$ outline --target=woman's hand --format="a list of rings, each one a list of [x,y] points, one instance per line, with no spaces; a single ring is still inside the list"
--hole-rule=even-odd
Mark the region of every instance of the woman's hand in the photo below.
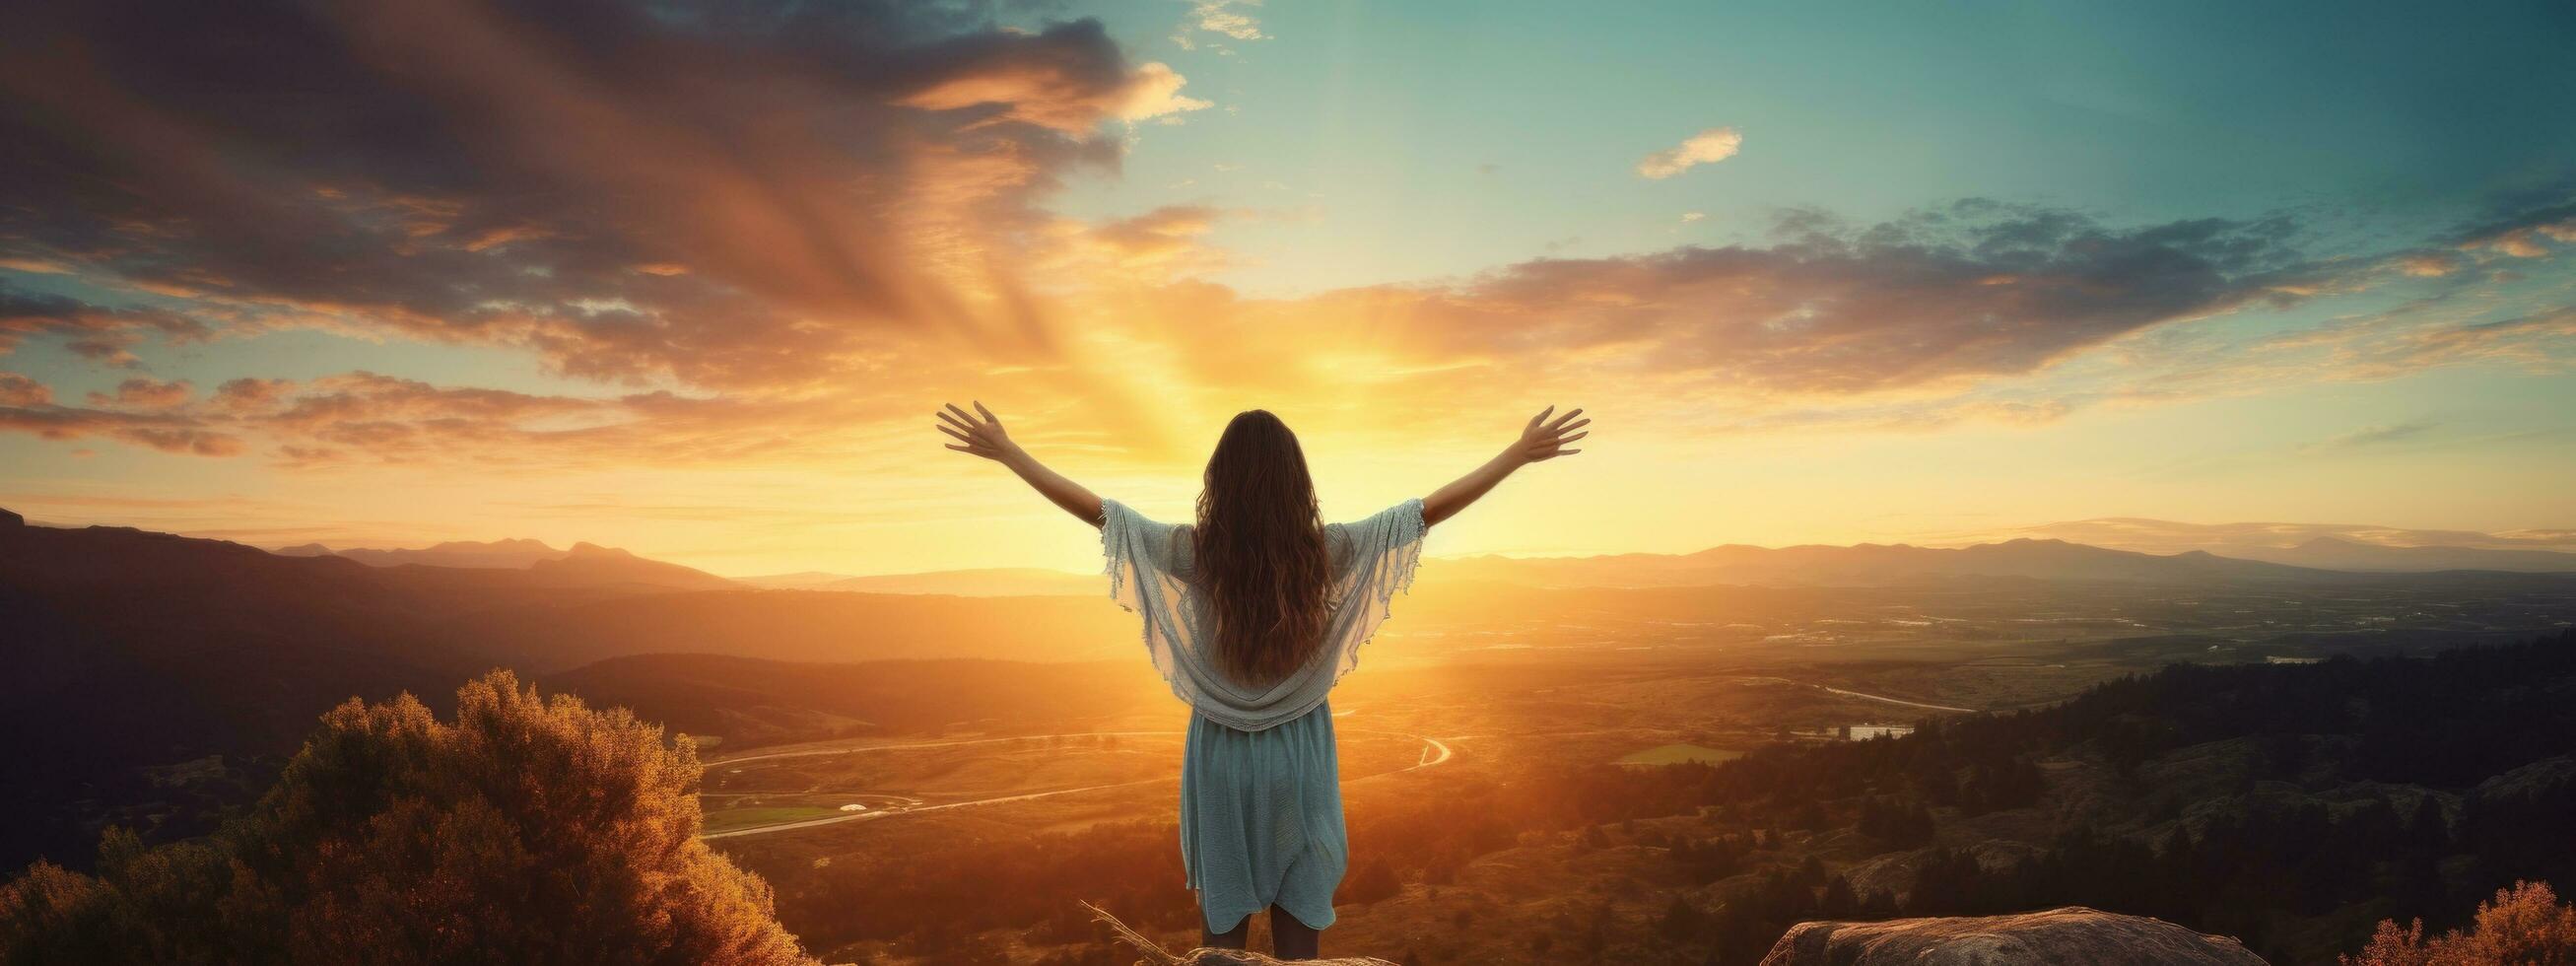
[[[1575,420],[1584,411],[1578,407],[1550,421],[1555,407],[1551,406],[1530,420],[1520,437],[1509,452],[1525,463],[1533,463],[1582,452],[1565,445],[1584,438],[1589,432],[1573,432],[1589,424],[1589,419]]]
[[[1094,526],[1104,526],[1103,501],[1091,491],[1047,467],[1011,441],[998,418],[978,401],[973,415],[951,403],[938,413],[940,431],[957,440],[945,448],[1001,462],[1028,484],[1065,511]]]
[[[1434,525],[1451,517],[1480,498],[1505,478],[1522,466],[1580,452],[1565,446],[1588,435],[1587,431],[1577,431],[1589,423],[1588,419],[1577,420],[1583,411],[1578,408],[1556,417],[1551,406],[1529,421],[1519,439],[1510,447],[1470,473],[1442,487],[1423,499],[1422,510],[1425,526]]]
[[[942,421],[938,429],[963,444],[947,444],[944,448],[998,461],[1004,460],[1019,448],[1008,437],[1000,421],[978,401],[973,404],[981,419],[950,403],[936,414]]]

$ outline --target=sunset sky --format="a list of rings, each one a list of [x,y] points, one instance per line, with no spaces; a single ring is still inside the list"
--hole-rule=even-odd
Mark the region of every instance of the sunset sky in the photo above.
[[[1499,449],[1543,405],[1582,405],[1599,420],[1582,456],[1536,468],[1432,537],[1432,553],[1686,551],[1723,543],[1959,542],[2040,533],[2180,548],[2202,530],[2047,525],[2104,518],[2339,525],[2272,533],[2576,548],[2576,5],[2534,4],[1565,4],[1139,0],[1109,4],[331,2],[242,6],[111,1],[16,15],[0,41],[0,504],[41,523],[138,525],[260,545],[408,546],[449,539],[590,540],[727,574],[1096,565],[1097,540],[989,463],[941,450],[932,410],[980,398],[1034,451],[1092,488],[1169,518],[1186,514],[1208,446],[1236,410],[1271,408],[1302,434],[1330,518],[1353,518],[1433,488]]]

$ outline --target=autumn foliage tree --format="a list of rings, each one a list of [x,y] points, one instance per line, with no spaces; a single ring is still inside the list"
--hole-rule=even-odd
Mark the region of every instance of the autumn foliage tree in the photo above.
[[[249,814],[207,839],[147,849],[128,832],[108,832],[94,877],[40,862],[0,890],[0,963],[611,963],[758,966],[813,963],[773,917],[770,887],[703,845],[696,794],[701,773],[693,747],[620,710],[594,711],[569,695],[542,698],[507,672],[495,672],[460,689],[456,720],[445,724],[409,695],[373,706],[353,700],[335,709]]]
[[[2392,920],[2381,920],[2371,941],[2358,956],[2339,957],[2340,966],[2576,966],[2576,909],[2561,904],[2547,883],[2518,882],[2480,905],[2474,923],[2465,931],[2452,931],[2427,940],[2420,919],[2402,928]]]

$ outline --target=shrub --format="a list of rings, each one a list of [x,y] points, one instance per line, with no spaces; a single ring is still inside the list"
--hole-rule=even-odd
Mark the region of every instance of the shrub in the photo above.
[[[335,709],[249,814],[209,839],[146,849],[130,834],[112,829],[104,838],[96,877],[41,863],[0,889],[0,963],[678,963],[759,966],[813,963],[773,918],[770,889],[701,843],[696,750],[621,710],[593,711],[569,695],[545,699],[503,670],[461,688],[455,723],[443,723],[409,694],[374,706],[353,700]]]
[[[2453,931],[2427,941],[2420,918],[2402,929],[2392,920],[2382,920],[2370,942],[2358,956],[2338,957],[2341,966],[2576,966],[2576,908],[2560,905],[2548,883],[2518,882],[2479,906],[2475,920],[2467,931]]]

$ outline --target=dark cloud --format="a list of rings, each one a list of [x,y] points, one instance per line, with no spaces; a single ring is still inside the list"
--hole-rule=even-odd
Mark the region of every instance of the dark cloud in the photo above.
[[[140,364],[130,349],[143,341],[145,332],[156,332],[176,342],[203,338],[211,332],[208,326],[186,315],[157,309],[111,309],[63,296],[25,291],[0,282],[0,357],[10,354],[30,337],[61,336],[70,352],[111,365],[130,368]]]
[[[1766,246],[1686,247],[1652,255],[1528,261],[1457,285],[1373,288],[1327,296],[1328,308],[1369,318],[1380,343],[1393,342],[1415,360],[1473,359],[1526,370],[1544,370],[1577,359],[1646,374],[1682,375],[1774,393],[1852,394],[2032,371],[2058,358],[2150,326],[2227,311],[2252,302],[2287,302],[2320,282],[2291,242],[2297,227],[2286,220],[2195,220],[2117,229],[2070,211],[1969,201],[1895,221],[1852,228],[1814,212],[1791,212],[1775,242]],[[1229,329],[1202,342],[1213,353],[1245,333]]]
[[[290,321],[311,315],[425,335],[534,345],[571,372],[610,377],[668,374],[710,385],[816,376],[874,328],[990,328],[929,265],[956,251],[1004,252],[1034,215],[1029,203],[1071,165],[1115,162],[1116,144],[1091,129],[1179,83],[1174,75],[1133,70],[1096,22],[1063,23],[1035,33],[1003,30],[954,5],[923,3],[684,2],[647,5],[556,0],[503,4],[456,0],[168,5],[114,1],[17,10],[0,46],[0,257],[51,262]],[[98,356],[120,360],[114,340],[92,340]]]
[[[98,436],[168,452],[212,456],[234,456],[244,451],[244,441],[236,435],[209,429],[193,416],[171,413],[142,413],[51,405],[30,399],[27,404],[15,404],[0,398],[0,430],[26,432],[47,439],[64,440]]]
[[[2538,258],[2549,254],[2549,242],[2561,245],[2576,244],[2576,179],[2562,179],[2558,182],[2507,195],[2497,201],[2484,218],[2454,234],[2449,243],[2454,247],[2475,250],[2481,249],[2516,258]]]

